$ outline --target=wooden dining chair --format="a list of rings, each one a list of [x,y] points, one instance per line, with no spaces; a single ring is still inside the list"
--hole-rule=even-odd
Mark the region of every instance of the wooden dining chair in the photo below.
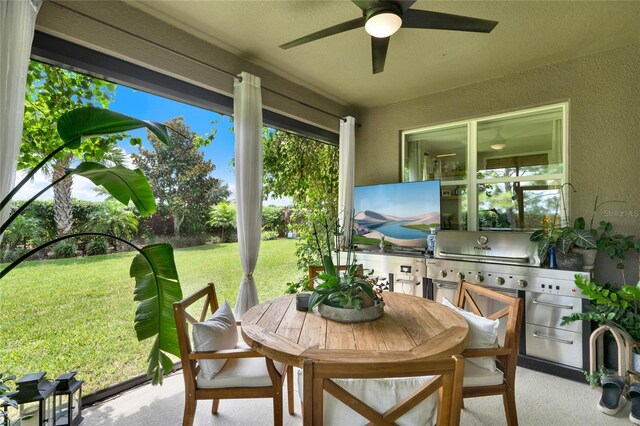
[[[464,361],[461,356],[455,355],[450,358],[421,361],[353,363],[319,362],[306,359],[304,363],[303,420],[304,426],[321,426],[325,422],[332,424],[331,419],[325,419],[325,410],[337,409],[343,404],[357,414],[353,420],[343,413],[336,414],[341,424],[354,424],[361,423],[363,417],[374,425],[394,425],[396,420],[408,413],[419,404],[426,401],[426,406],[421,406],[409,424],[432,424],[427,415],[436,411],[435,400],[428,406],[429,397],[437,392],[437,425],[442,426],[459,426]],[[394,378],[400,378],[400,382],[393,382]],[[402,397],[398,398],[398,393],[405,393]],[[328,394],[336,400],[329,400]],[[407,383],[410,378],[416,379]],[[404,387],[404,392],[399,390]]]
[[[317,276],[324,272],[325,268],[321,265],[313,265],[308,267],[308,272],[309,286],[313,288],[315,279]],[[340,265],[337,267],[338,271],[345,271],[349,269],[350,265]],[[363,265],[359,264],[358,267],[359,272],[363,274],[364,270]]]
[[[456,304],[459,308],[469,310],[479,316],[494,320],[504,318],[506,325],[503,345],[494,348],[480,349],[465,349],[462,354],[467,362],[471,358],[495,356],[497,366],[502,377],[487,372],[483,374],[483,369],[468,365],[464,369],[473,368],[473,377],[470,377],[469,371],[465,371],[463,398],[468,398],[495,395],[502,395],[506,418],[509,426],[518,426],[515,396],[515,380],[521,330],[523,318],[523,300],[483,287],[462,280],[458,289]],[[483,297],[499,303],[503,307],[496,312],[485,316],[474,298]]]
[[[191,330],[194,323],[206,321],[209,312],[214,314],[219,308],[214,284],[210,284],[173,305],[185,386],[185,403],[183,419],[183,426],[193,425],[198,400],[212,400],[212,414],[217,414],[220,399],[273,398],[274,418],[274,425],[283,425],[283,405],[282,396],[283,378],[288,375],[288,404],[289,414],[293,414],[293,376],[291,367],[276,363],[253,350],[240,339],[236,348],[214,351],[196,352],[192,341]],[[227,360],[221,370],[210,380],[202,374],[201,363],[205,360]],[[199,311],[198,320],[188,312],[192,306]],[[241,322],[236,321],[236,328]],[[265,362],[260,362],[261,357]]]

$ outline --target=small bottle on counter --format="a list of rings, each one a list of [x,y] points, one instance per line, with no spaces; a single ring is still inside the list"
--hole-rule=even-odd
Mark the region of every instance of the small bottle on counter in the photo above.
[[[557,269],[555,252],[555,247],[551,247],[549,250],[549,268],[553,269]]]
[[[436,240],[436,229],[431,227],[430,232],[430,233],[427,237],[427,255],[432,256],[433,256],[435,252]]]

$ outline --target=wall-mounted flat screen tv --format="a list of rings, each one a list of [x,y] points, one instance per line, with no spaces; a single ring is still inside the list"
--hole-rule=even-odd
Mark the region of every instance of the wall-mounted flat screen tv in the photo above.
[[[440,180],[435,180],[364,186],[354,187],[354,203],[355,217],[353,243],[359,245],[379,245],[383,237],[386,245],[391,248],[413,248],[424,249],[426,245],[426,238],[432,228],[440,229]]]

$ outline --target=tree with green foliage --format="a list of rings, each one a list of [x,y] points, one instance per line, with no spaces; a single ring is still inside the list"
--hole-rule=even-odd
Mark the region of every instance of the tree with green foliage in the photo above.
[[[83,106],[99,106],[106,108],[114,100],[116,85],[101,80],[35,61],[31,61],[28,69],[22,144],[17,169],[32,169],[47,155],[63,143],[56,130],[56,118],[65,112]],[[78,148],[59,152],[42,170],[53,182],[60,181],[53,187],[54,197],[54,216],[58,236],[68,234],[71,230],[73,223],[71,200],[72,177],[65,172],[76,158],[83,160],[114,165],[121,164],[124,159],[124,153],[117,145],[117,141],[124,139],[124,134],[106,136],[98,141],[88,139],[82,142]]]
[[[236,206],[226,201],[222,201],[210,208],[209,213],[209,219],[207,224],[220,231],[220,242],[227,242],[228,238],[228,234],[227,231],[236,228]]]
[[[133,163],[140,168],[149,180],[158,203],[159,214],[172,218],[175,237],[180,237],[182,224],[189,223],[192,233],[202,232],[205,227],[209,206],[219,202],[230,194],[228,188],[218,179],[211,176],[216,166],[209,160],[204,160],[204,154],[198,149],[212,142],[215,136],[215,130],[203,137],[191,131],[190,126],[185,123],[183,117],[176,117],[164,124],[174,131],[170,134],[170,145],[163,145],[152,133],[147,134],[154,150],[149,150],[141,146],[139,150],[140,154],[132,154]]]
[[[338,191],[338,147],[279,130],[265,129],[263,133],[264,151],[264,195],[275,198],[288,197],[292,198],[293,206],[291,220],[291,227],[300,238],[296,250],[299,267],[304,270],[309,264],[322,264],[315,249],[315,239],[313,235],[313,224],[324,224],[326,219],[330,222],[337,217]]]
[[[287,231],[287,208],[280,206],[269,205],[263,206],[262,213],[262,230],[274,232],[280,237],[284,236]]]
[[[114,200],[108,200],[102,203],[102,208],[96,211],[90,216],[86,227],[88,231],[104,233],[127,239],[136,234],[138,226],[138,219],[132,211],[120,203]],[[112,239],[112,247],[115,252],[118,248],[118,240]]]

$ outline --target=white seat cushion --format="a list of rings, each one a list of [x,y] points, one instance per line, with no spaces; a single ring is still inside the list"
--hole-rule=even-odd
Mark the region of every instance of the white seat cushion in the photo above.
[[[430,380],[432,376],[379,379],[334,379],[337,384],[379,412],[383,413],[395,405],[422,385]],[[323,413],[325,425],[352,425],[367,424],[368,421],[343,403],[339,401],[332,396],[325,392],[324,396]],[[416,426],[420,425],[431,426],[435,425],[437,417],[438,392],[435,393],[423,401],[396,421],[398,425]],[[301,402],[303,399],[303,375],[301,369],[295,368],[294,373],[298,387]]]
[[[498,346],[498,334],[499,320],[491,320],[460,308],[454,305],[447,299],[443,297],[442,304],[459,313],[467,322],[469,326],[468,340],[466,348],[494,348]],[[498,371],[496,365],[496,359],[494,355],[490,357],[483,357],[467,358],[464,360],[475,364],[480,367],[488,370],[495,374]]]
[[[463,387],[499,385],[502,384],[504,379],[503,372],[496,368],[494,372],[481,367],[474,363],[466,362],[469,359],[465,359]]]
[[[273,386],[266,365],[266,361],[264,357],[256,357],[254,358],[237,358],[228,360],[218,374],[213,377],[213,379],[208,379],[202,370],[198,374],[196,380],[198,388],[216,388],[239,387],[252,387]],[[282,374],[285,365],[276,362],[274,364],[277,370]],[[243,342],[239,342],[237,348],[250,348]]]

